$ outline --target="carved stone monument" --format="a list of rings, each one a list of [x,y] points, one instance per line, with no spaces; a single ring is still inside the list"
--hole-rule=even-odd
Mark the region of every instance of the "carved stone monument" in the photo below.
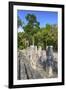
[[[48,75],[48,77],[51,77],[53,75],[53,71],[52,67],[53,63],[53,46],[47,46],[46,51],[47,59],[46,64],[46,68]]]
[[[39,46],[38,51],[38,56],[40,59],[42,49],[41,46]]]

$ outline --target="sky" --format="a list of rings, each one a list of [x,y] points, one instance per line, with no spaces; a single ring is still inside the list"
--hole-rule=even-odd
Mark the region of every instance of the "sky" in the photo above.
[[[58,24],[58,13],[57,12],[45,11],[38,11],[24,10],[19,10],[18,9],[17,14],[24,23],[27,24],[27,20],[26,22],[25,16],[28,14],[34,14],[36,16],[37,20],[40,24],[40,27],[45,27],[47,25],[45,24],[50,24],[50,25],[54,24]],[[18,29],[19,32],[24,30],[22,29],[21,28],[21,27]]]

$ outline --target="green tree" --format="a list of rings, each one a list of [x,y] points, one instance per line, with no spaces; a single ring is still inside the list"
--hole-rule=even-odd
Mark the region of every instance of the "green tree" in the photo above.
[[[22,27],[24,23],[22,21],[18,15],[17,17],[17,28],[19,28],[21,26]]]
[[[36,16],[32,14],[27,14],[25,18],[26,18],[27,22],[26,26],[25,24],[24,26],[22,21],[18,16],[18,20],[17,18],[18,22],[17,20],[18,28],[21,26],[24,30],[24,32],[18,32],[18,47],[19,49],[23,49],[27,47],[28,46],[32,45],[33,44],[39,47],[40,46],[43,48],[41,49],[46,49],[47,44],[48,45],[52,45],[55,51],[59,50],[58,49],[58,29],[57,25],[52,25],[46,24],[46,26],[42,28],[40,28],[40,24],[37,20]]]
[[[37,20],[36,16],[32,14],[27,14],[26,17],[27,23],[28,21],[27,25],[26,25],[23,27],[26,34],[27,34],[29,42],[29,45],[34,44],[34,34],[38,32],[37,31],[40,29],[39,25],[40,25],[38,21]]]
[[[43,48],[46,48],[47,45],[52,45],[53,46],[55,51],[57,51],[57,46],[58,48],[57,44],[58,46],[58,30],[57,26],[51,25],[49,29],[49,25],[43,29],[42,32],[42,39],[44,46]],[[53,27],[53,28],[52,29],[52,27]]]

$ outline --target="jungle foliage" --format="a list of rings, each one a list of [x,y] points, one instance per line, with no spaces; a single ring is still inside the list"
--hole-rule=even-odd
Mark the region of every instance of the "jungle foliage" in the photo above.
[[[22,27],[24,31],[22,32],[18,32],[18,48],[21,49],[27,48],[28,46],[33,45],[37,45],[39,47],[40,46],[43,48],[41,49],[46,49],[47,44],[48,45],[52,45],[55,51],[57,51],[58,45],[58,29],[57,25],[54,25],[46,24],[46,26],[41,28],[40,26],[40,22],[38,22],[36,16],[32,14],[27,14],[25,18],[27,20],[27,24],[25,25],[23,25],[23,21],[18,17],[18,20],[17,18],[18,21],[17,22],[18,26],[17,24],[18,28],[17,26],[18,29],[20,25]]]

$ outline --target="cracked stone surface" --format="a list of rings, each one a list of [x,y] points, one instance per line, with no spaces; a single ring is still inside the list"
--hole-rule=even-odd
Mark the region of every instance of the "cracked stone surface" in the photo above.
[[[38,79],[45,78],[49,78],[49,77],[48,74],[48,68],[46,68],[46,62],[47,64],[46,59],[46,51],[44,50],[40,53],[42,53],[42,55],[39,59],[38,53],[37,55],[34,51],[32,54],[33,58],[34,59],[30,60],[29,52],[27,56],[26,51],[27,50],[19,50],[18,53],[17,66],[17,75],[18,73],[17,79],[19,80],[24,79],[22,80],[29,79]],[[57,68],[58,70],[57,65],[58,61],[56,60],[58,59],[57,56],[58,56],[57,53],[53,53],[54,57],[53,66],[52,65],[53,73],[53,74],[50,78],[58,77],[57,76]]]

